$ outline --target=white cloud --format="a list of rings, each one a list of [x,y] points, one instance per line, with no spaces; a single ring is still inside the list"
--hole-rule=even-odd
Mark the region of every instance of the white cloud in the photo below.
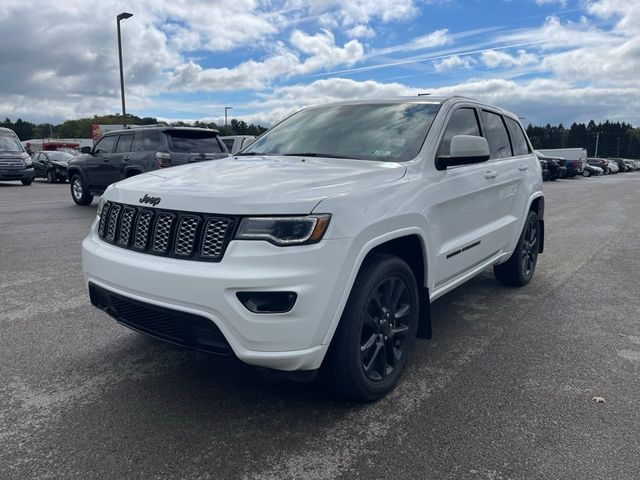
[[[602,119],[622,120],[636,124],[640,123],[640,114],[636,107],[640,102],[640,87],[635,86],[631,88],[600,86],[576,87],[569,82],[550,79],[536,79],[525,81],[502,79],[475,80],[439,88],[428,88],[433,97],[442,96],[463,95],[501,107],[526,118],[527,123],[542,124],[558,122],[569,124],[574,121],[583,122]],[[358,81],[342,78],[333,78],[315,81],[311,83],[275,88],[271,93],[260,96],[260,100],[245,107],[259,109],[255,113],[241,116],[248,122],[272,125],[294,112],[307,106],[360,98],[379,98],[403,96],[415,96],[425,90],[396,83],[386,83],[374,81]]]
[[[358,24],[367,24],[372,20],[377,18],[384,22],[407,19],[416,15],[419,11],[414,0],[350,0],[346,1],[342,0],[290,0],[286,3],[288,8],[308,8],[311,14],[324,14],[328,10],[335,12],[333,16],[338,19],[339,23],[343,26],[350,26]]]
[[[453,40],[447,29],[439,29],[424,35],[419,36],[413,39],[409,42],[389,47],[374,50],[371,54],[371,56],[387,55],[393,53],[429,49],[451,44]]]
[[[592,14],[602,18],[618,18],[618,22],[616,25],[616,30],[628,33],[635,34],[640,33],[640,9],[636,0],[600,0],[598,1],[592,1],[587,4],[587,11]]]
[[[534,55],[523,50],[519,51],[517,56],[514,56],[504,51],[490,50],[481,52],[481,60],[488,68],[509,67],[518,67],[533,64],[538,62],[538,58]]]
[[[372,28],[362,24],[358,24],[344,32],[351,38],[371,38],[375,36],[375,32]]]
[[[439,61],[434,62],[434,67],[437,72],[448,71],[457,68],[471,68],[476,62],[472,57],[466,56],[452,55],[454,56],[447,57]]]
[[[274,78],[285,78],[295,75],[303,75],[339,65],[352,65],[364,57],[364,48],[358,40],[350,40],[341,47],[336,45],[334,35],[326,29],[313,36],[299,30],[295,30],[290,37],[291,49],[280,43],[276,53],[262,61],[249,60],[231,68],[203,68],[195,62],[191,61],[176,67],[170,78],[169,85],[182,91],[206,91],[252,89],[264,89]]]

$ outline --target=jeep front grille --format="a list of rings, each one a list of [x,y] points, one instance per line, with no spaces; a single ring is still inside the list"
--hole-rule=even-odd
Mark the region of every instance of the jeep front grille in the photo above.
[[[232,217],[140,207],[110,202],[105,202],[98,226],[98,235],[105,241],[119,247],[155,255],[200,261],[220,261],[232,236],[237,220]]]

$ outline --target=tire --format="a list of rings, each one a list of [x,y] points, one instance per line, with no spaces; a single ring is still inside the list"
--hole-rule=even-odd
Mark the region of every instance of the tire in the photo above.
[[[502,284],[510,286],[523,286],[529,283],[534,273],[537,261],[540,238],[539,237],[540,232],[538,215],[531,210],[528,215],[522,232],[517,245],[511,256],[505,263],[494,266],[494,272],[496,277]]]
[[[23,186],[28,186],[32,184],[33,180],[33,178],[29,178],[31,179],[22,179],[21,182]]]
[[[91,204],[93,197],[89,192],[84,181],[81,176],[76,174],[72,176],[70,183],[70,187],[71,195],[73,199],[76,204],[85,206]]]
[[[408,357],[416,337],[419,318],[419,300],[418,288],[412,270],[405,261],[393,255],[374,253],[365,259],[357,276],[320,373],[320,380],[328,388],[343,396],[365,402],[377,400],[391,391],[397,384],[408,361]]]
[[[56,182],[56,175],[54,171],[52,170],[48,170],[46,174],[46,178],[48,183],[52,183],[52,184]]]
[[[583,170],[582,176],[583,175],[585,177],[590,177],[591,175],[590,171],[586,170]]]

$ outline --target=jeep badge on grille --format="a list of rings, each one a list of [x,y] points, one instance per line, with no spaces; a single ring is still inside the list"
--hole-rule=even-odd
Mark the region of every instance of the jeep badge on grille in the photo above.
[[[140,198],[139,201],[141,203],[146,203],[151,205],[155,207],[157,205],[160,203],[161,199],[160,197],[151,197],[147,194],[145,194],[144,197]]]

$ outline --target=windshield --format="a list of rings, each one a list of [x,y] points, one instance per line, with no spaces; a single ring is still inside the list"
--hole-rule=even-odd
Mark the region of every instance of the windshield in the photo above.
[[[0,152],[23,152],[24,150],[19,140],[15,137],[11,135],[0,135]]]
[[[410,160],[418,154],[433,120],[439,108],[439,104],[420,103],[383,103],[373,104],[337,105],[313,108],[301,111],[288,118],[263,135],[243,151],[241,155],[286,155],[321,156],[367,160],[400,162]]]
[[[193,130],[169,130],[164,132],[168,139],[169,146],[169,150],[174,152],[193,153],[222,153],[223,151],[216,137],[216,133],[212,132]]]
[[[60,151],[53,151],[51,152],[47,152],[47,155],[50,160],[60,161],[65,162],[67,162],[74,158],[74,156],[68,153]]]

